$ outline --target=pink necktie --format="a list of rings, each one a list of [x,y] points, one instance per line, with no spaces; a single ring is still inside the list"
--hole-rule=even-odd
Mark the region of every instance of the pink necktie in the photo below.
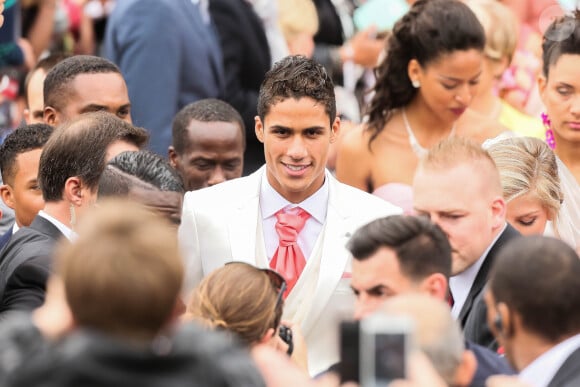
[[[282,275],[285,279],[287,283],[287,289],[284,295],[285,299],[293,288],[306,264],[304,255],[297,243],[297,239],[298,235],[303,228],[306,221],[311,215],[298,207],[297,212],[287,213],[282,210],[276,213],[277,222],[275,226],[279,239],[279,245],[270,263],[270,267]]]

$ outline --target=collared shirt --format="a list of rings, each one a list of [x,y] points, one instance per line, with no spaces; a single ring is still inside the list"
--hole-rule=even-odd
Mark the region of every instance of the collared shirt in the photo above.
[[[206,25],[209,25],[210,23],[209,4],[209,0],[191,0],[194,5],[199,9],[202,19]]]
[[[272,187],[268,181],[266,172],[263,173],[259,199],[261,212],[266,254],[269,260],[272,258],[279,244],[279,238],[275,229],[276,219],[275,215],[279,210],[284,209],[288,210],[300,207],[311,215],[307,220],[303,229],[299,234],[297,242],[307,261],[312,251],[326,219],[329,194],[329,185],[327,175],[321,188],[317,190],[314,194],[297,204],[289,202]]]
[[[39,215],[50,222],[51,223],[60,230],[62,234],[70,241],[74,241],[75,238],[76,240],[77,235],[76,233],[64,224],[55,218],[45,212],[45,211],[41,210],[38,214]]]
[[[547,387],[558,371],[571,354],[580,347],[580,334],[567,339],[553,347],[549,350],[538,357],[519,373],[519,379],[529,384],[534,387]]]
[[[16,222],[15,222],[12,227],[12,234],[14,235],[20,228],[17,224]]]
[[[452,316],[457,319],[460,313],[472,287],[476,277],[488,254],[491,249],[505,230],[507,226],[506,222],[501,230],[492,242],[487,248],[479,259],[470,267],[458,275],[450,277],[449,284],[450,290],[453,296],[454,303],[452,309]]]

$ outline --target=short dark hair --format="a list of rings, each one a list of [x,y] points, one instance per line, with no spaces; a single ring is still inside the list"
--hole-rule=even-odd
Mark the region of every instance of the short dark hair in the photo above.
[[[336,105],[334,87],[332,80],[323,66],[312,60],[300,55],[288,56],[274,64],[271,70],[267,72],[260,88],[257,106],[257,111],[262,122],[272,106],[288,98],[299,99],[305,97],[311,98],[323,105],[330,120],[330,126],[334,122],[336,115]]]
[[[16,167],[16,159],[18,155],[35,149],[43,148],[53,131],[53,127],[46,124],[39,123],[19,127],[12,132],[5,138],[4,142],[0,148],[0,170],[4,183],[11,184],[17,172]]]
[[[549,67],[555,63],[562,55],[569,54],[580,55],[580,10],[576,9],[572,15],[565,15],[554,20],[546,30],[543,37],[543,73],[545,77],[549,77]]]
[[[523,326],[532,332],[552,342],[556,342],[567,336],[580,333],[580,259],[575,251],[563,241],[554,238],[539,236],[526,236],[510,241],[499,253],[490,272],[488,286],[496,303],[503,303],[521,316]]]
[[[28,88],[32,74],[40,69],[47,73],[58,63],[65,59],[71,57],[71,55],[63,52],[57,52],[59,53],[54,53],[38,61],[34,67],[29,71],[25,79],[24,90],[24,95],[26,104],[28,107]]]
[[[398,259],[402,274],[414,280],[421,280],[434,273],[441,273],[448,279],[451,273],[451,247],[447,238],[441,228],[424,217],[400,215],[393,215],[372,221],[356,231],[347,244],[347,248],[356,260],[366,260],[380,249],[384,247],[394,250]]]
[[[229,104],[221,100],[209,98],[197,101],[186,106],[179,111],[174,118],[172,129],[172,142],[175,152],[181,153],[187,149],[188,145],[188,128],[192,120],[204,122],[229,122],[236,123],[239,127],[241,131],[243,144],[245,149],[246,129],[242,118],[238,111]]]
[[[414,58],[424,67],[445,55],[460,50],[476,49],[483,52],[485,44],[485,32],[480,22],[467,5],[458,0],[417,0],[409,11],[394,25],[393,30],[386,43],[386,56],[379,66],[375,69],[376,81],[374,88],[374,94],[368,108],[368,128],[371,133],[369,144],[374,140],[383,129],[393,110],[405,106],[410,103],[417,93],[417,89],[413,87],[408,74],[408,64]]]
[[[114,157],[108,164],[127,174],[136,177],[143,182],[147,183],[162,191],[170,191],[184,193],[185,189],[180,176],[163,157],[149,151],[142,150],[138,152],[124,152]]]
[[[48,73],[44,83],[43,94],[45,106],[50,106],[58,110],[62,110],[63,106],[70,97],[70,93],[68,89],[69,84],[80,74],[116,73],[121,74],[119,68],[113,63],[106,59],[100,57],[87,55],[76,55],[63,60],[54,66]]]
[[[42,191],[43,197],[46,202],[62,201],[62,195],[67,179],[74,176],[79,177],[88,188],[94,191],[97,187],[100,176],[106,165],[106,154],[108,146],[119,139],[119,124],[123,121],[111,114],[104,112],[95,112],[82,115],[58,127],[48,141],[43,149],[40,160],[38,180]]]
[[[118,125],[118,139],[129,143],[135,145],[139,149],[143,149],[147,144],[149,140],[150,136],[149,132],[145,129],[131,124],[123,120],[119,120]]]

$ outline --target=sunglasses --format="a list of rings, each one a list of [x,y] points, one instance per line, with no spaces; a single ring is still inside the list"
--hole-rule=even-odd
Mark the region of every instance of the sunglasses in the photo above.
[[[236,264],[245,265],[253,268],[263,272],[267,275],[269,279],[271,284],[278,293],[276,302],[275,309],[281,304],[284,294],[287,288],[287,284],[284,278],[277,272],[271,269],[267,268],[259,268],[253,265],[243,262],[237,261],[233,261],[225,264],[226,265]]]

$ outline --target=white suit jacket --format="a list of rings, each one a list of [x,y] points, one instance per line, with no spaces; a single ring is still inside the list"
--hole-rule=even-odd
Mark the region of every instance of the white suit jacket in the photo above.
[[[338,325],[341,320],[353,318],[354,297],[350,288],[351,256],[345,246],[349,238],[357,228],[377,218],[402,213],[401,209],[379,198],[339,182],[327,172],[326,177],[329,181],[329,194],[327,216],[322,235],[324,239],[317,242],[320,246],[308,260],[306,271],[311,261],[319,263],[319,269],[309,282],[316,281],[315,285],[299,279],[286,301],[284,319],[288,319],[286,308],[292,304],[296,307],[308,308],[299,314],[304,317],[295,322],[300,323],[308,348],[308,359],[311,376],[321,372],[339,360]],[[263,238],[258,238],[261,227],[259,200],[261,181],[265,176],[265,166],[250,176],[228,181],[212,187],[187,193],[184,198],[182,220],[179,232],[180,245],[185,259],[186,273],[184,288],[187,297],[203,277],[230,261],[244,261],[260,267],[268,266],[268,258],[258,256],[260,251],[265,252],[264,246],[257,246],[257,239],[263,245]],[[304,285],[313,290],[297,296]]]

